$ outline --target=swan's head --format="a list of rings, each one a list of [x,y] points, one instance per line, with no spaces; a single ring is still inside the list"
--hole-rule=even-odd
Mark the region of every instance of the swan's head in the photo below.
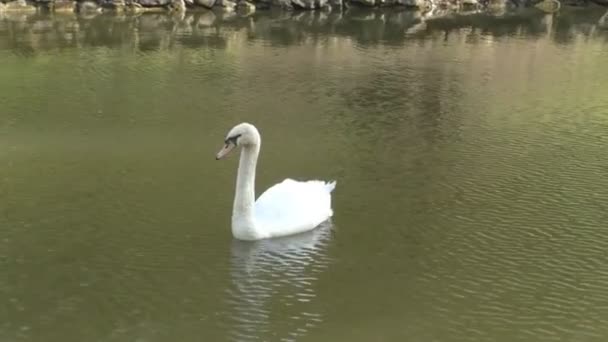
[[[242,123],[237,125],[230,130],[226,136],[224,143],[224,147],[218,152],[216,156],[216,160],[221,159],[231,152],[235,147],[244,146],[251,146],[260,144],[260,136],[258,130],[252,125],[248,123]]]

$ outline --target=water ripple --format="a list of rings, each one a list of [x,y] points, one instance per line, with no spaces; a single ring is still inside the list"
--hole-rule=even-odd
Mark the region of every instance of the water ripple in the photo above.
[[[331,224],[325,224],[314,231],[296,236],[256,242],[233,241],[231,248],[231,263],[230,270],[232,286],[226,291],[226,301],[230,308],[226,314],[230,316],[230,329],[232,339],[236,341],[250,341],[265,340],[265,336],[277,327],[271,324],[271,317],[282,315],[289,331],[273,331],[286,336],[274,336],[279,340],[289,340],[306,334],[324,319],[321,313],[312,311],[315,307],[313,302],[316,297],[315,289],[318,276],[326,269],[330,261],[327,256],[327,249],[331,233]]]

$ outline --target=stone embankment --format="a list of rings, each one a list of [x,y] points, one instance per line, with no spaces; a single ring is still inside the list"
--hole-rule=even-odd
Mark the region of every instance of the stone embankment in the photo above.
[[[219,9],[225,11],[232,11],[236,10],[249,11],[261,10],[276,7],[288,10],[323,10],[328,11],[355,6],[366,7],[395,7],[428,10],[435,8],[455,9],[512,6],[532,6],[543,7],[582,6],[596,5],[608,6],[608,0],[76,0],[2,0],[0,4],[0,11],[47,11],[98,12],[109,11],[142,12],[183,11],[202,9]]]

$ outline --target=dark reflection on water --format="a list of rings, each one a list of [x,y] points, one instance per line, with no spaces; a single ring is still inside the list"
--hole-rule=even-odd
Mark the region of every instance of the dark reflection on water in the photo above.
[[[600,8],[569,10],[557,15],[548,15],[534,9],[494,12],[476,11],[458,15],[437,11],[422,14],[415,11],[386,9],[372,10],[354,8],[342,13],[266,11],[249,16],[242,16],[232,13],[206,11],[178,15],[156,14],[150,13],[137,16],[119,16],[111,14],[102,14],[88,17],[69,15],[22,14],[14,13],[0,14],[0,48],[12,49],[24,55],[49,49],[76,47],[129,47],[147,51],[170,48],[176,44],[191,48],[204,47],[225,48],[231,32],[244,29],[247,33],[247,40],[264,40],[275,46],[298,44],[307,41],[324,41],[333,36],[351,38],[368,47],[381,43],[387,45],[399,45],[410,39],[425,39],[442,35],[447,39],[449,35],[463,29],[470,30],[472,35],[490,35],[494,37],[525,35],[529,38],[549,35],[557,42],[567,43],[579,35],[599,35],[608,41],[608,30],[604,30],[600,19],[604,13]]]

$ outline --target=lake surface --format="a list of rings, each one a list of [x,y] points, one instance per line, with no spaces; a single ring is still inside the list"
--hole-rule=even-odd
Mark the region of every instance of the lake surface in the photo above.
[[[353,10],[345,14],[264,12],[249,17],[207,12],[175,17],[149,13],[138,17],[53,15],[6,13],[0,22],[0,341],[604,341],[608,340],[608,32],[598,24],[602,10],[565,10],[553,16],[533,10],[424,18],[414,12]],[[286,239],[250,243],[234,241],[229,230],[238,157],[214,161],[228,129],[244,120],[259,127],[263,142],[258,171],[257,194],[285,178],[337,180],[333,219],[311,233]]]

